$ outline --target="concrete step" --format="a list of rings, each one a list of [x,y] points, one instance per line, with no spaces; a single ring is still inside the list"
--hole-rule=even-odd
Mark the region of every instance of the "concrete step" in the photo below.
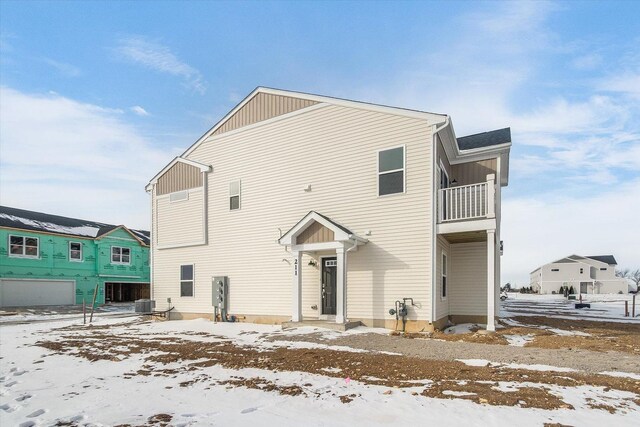
[[[298,322],[294,322],[290,321],[282,323],[282,328],[284,329],[302,327],[313,327],[322,328],[339,331],[345,331],[362,325],[361,321],[352,321],[341,323],[336,323],[335,321],[319,320],[305,320]]]

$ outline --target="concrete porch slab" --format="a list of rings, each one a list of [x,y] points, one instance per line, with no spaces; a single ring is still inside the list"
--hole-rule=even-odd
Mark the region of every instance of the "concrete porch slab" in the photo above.
[[[333,321],[319,320],[305,320],[298,322],[294,322],[290,321],[282,323],[282,329],[301,327],[313,327],[322,328],[339,331],[345,331],[362,325],[361,321],[353,321],[342,323],[337,323]]]

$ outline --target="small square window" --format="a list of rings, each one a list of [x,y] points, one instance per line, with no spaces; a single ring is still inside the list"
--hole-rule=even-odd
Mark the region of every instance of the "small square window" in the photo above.
[[[117,264],[130,264],[130,248],[128,248],[113,246],[111,249],[111,262]]]

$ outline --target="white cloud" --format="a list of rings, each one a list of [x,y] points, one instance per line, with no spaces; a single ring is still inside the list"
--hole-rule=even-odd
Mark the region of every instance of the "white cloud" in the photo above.
[[[61,62],[48,58],[42,58],[42,61],[52,67],[56,70],[61,74],[67,77],[77,77],[82,74],[80,68],[73,65],[67,63]]]
[[[3,204],[16,207],[118,224],[147,228],[150,224],[149,199],[144,190],[145,183],[175,155],[155,147],[133,127],[124,122],[119,111],[77,101],[56,95],[27,94],[3,86],[0,90],[0,137],[2,141],[0,163],[0,192]]]
[[[570,254],[591,255],[613,254],[621,267],[640,268],[640,252],[638,248],[638,239],[640,235],[640,222],[637,217],[640,210],[640,178],[614,187],[599,195],[572,197],[567,196],[559,198],[551,195],[545,198],[517,197],[510,197],[503,202],[503,224],[502,237],[505,242],[505,252],[502,258],[502,282],[516,283],[521,286],[529,283],[528,273],[543,264]]]
[[[137,105],[129,108],[134,113],[140,116],[147,116],[151,115],[142,107]]]
[[[185,85],[189,88],[203,95],[206,90],[206,84],[201,73],[196,69],[180,60],[169,48],[158,43],[150,41],[143,37],[139,36],[134,36],[119,40],[119,44],[115,50],[122,57],[151,69],[162,72],[181,77]]]

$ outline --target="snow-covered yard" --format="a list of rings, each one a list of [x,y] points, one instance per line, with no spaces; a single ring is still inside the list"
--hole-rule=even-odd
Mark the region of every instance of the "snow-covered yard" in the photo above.
[[[418,341],[388,336],[385,330],[361,328],[344,333],[307,328],[282,331],[279,327],[249,324],[216,324],[203,320],[162,322],[141,322],[135,317],[121,318],[100,314],[93,326],[83,326],[81,320],[51,317],[51,321],[0,325],[1,354],[0,385],[0,424],[4,426],[61,425],[280,425],[394,425],[398,423],[445,425],[520,425],[541,426],[546,423],[573,425],[636,425],[640,414],[640,381],[637,375],[617,372],[610,376],[544,366],[530,366],[467,358],[461,361],[410,357],[392,349],[384,352],[364,349],[348,343],[375,338],[394,339],[400,344]],[[466,345],[430,340],[433,345]]]

